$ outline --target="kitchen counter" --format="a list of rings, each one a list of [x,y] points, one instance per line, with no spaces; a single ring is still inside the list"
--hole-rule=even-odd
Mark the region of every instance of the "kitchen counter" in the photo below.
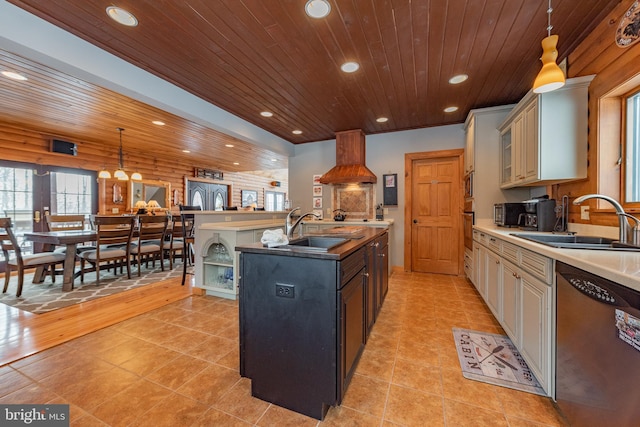
[[[203,224],[198,227],[199,230],[222,230],[241,231],[268,228],[283,228],[285,222],[281,220],[266,219],[268,220],[239,221],[228,222],[206,223]]]
[[[325,252],[306,251],[303,249],[292,249],[275,247],[271,248],[265,246],[261,243],[255,243],[246,245],[236,246],[235,250],[241,252],[265,254],[294,257],[342,260],[375,238],[387,231],[387,228],[375,227],[362,227],[362,229],[350,237],[340,236],[348,239],[348,241],[336,247]],[[336,235],[326,234],[334,237]]]
[[[610,280],[640,292],[640,252],[609,251],[601,250],[563,249],[555,248],[513,236],[512,233],[535,233],[537,232],[524,231],[517,228],[508,228],[498,227],[492,224],[480,222],[473,229],[486,233],[553,259],[573,266]],[[582,235],[588,235],[585,233],[578,233]]]
[[[336,221],[332,219],[324,219],[322,220],[303,220],[301,224],[310,225],[327,225],[344,226],[357,225],[377,227],[386,227],[390,226],[394,224],[394,219],[380,220],[351,220],[347,219],[344,221]]]

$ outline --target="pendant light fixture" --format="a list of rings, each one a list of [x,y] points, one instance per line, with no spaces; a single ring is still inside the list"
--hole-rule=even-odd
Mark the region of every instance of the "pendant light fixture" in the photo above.
[[[122,133],[125,129],[119,127],[115,129],[119,131],[120,142],[119,151],[119,168],[114,173],[113,177],[124,181],[129,180],[129,177],[124,170],[123,160],[122,137]],[[99,171],[98,176],[99,179],[111,179],[111,173],[105,169]],[[132,180],[142,180],[142,175],[138,172],[134,172],[131,177]]]
[[[119,180],[127,180],[130,178],[129,177],[124,170],[123,163],[122,137],[122,131],[125,129],[121,128],[116,128],[119,132],[120,139],[119,156],[119,167],[115,172],[113,177]]]
[[[551,35],[551,30],[553,27],[551,24],[551,14],[553,10],[551,6],[551,0],[549,0],[549,6],[547,11],[548,17],[548,24],[547,28],[548,36],[542,40],[541,44],[543,49],[543,53],[541,57],[542,64],[542,68],[535,80],[533,86],[533,92],[538,93],[543,93],[555,90],[565,85],[565,75],[556,62],[558,54],[557,47],[558,35]]]

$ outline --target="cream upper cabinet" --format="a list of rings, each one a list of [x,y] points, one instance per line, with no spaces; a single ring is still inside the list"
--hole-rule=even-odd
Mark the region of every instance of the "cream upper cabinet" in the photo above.
[[[474,158],[475,128],[475,118],[473,115],[469,115],[466,121],[465,126],[465,148],[464,163],[465,175],[470,173],[474,171],[474,164],[475,156]]]
[[[587,76],[567,80],[564,87],[548,93],[536,94],[531,91],[520,101],[499,127],[503,139],[502,148],[502,165],[500,183],[501,188],[547,185],[554,183],[586,178],[587,168],[588,106],[588,87],[594,76]],[[505,144],[504,137],[510,136],[510,144]]]

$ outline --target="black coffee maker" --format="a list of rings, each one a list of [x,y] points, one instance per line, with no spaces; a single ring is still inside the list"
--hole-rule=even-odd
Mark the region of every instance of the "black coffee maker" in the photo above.
[[[549,199],[547,195],[529,200],[523,202],[525,209],[525,213],[520,214],[519,221],[520,228],[523,230],[549,232],[554,230],[556,223],[556,214],[555,210],[556,206],[556,201],[553,199]]]

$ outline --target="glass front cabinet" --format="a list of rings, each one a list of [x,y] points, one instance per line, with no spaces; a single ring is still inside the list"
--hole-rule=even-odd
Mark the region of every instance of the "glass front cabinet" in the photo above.
[[[206,224],[197,230],[195,246],[195,286],[204,289],[207,295],[236,300],[238,293],[238,278],[239,252],[235,251],[235,246],[259,242],[265,229],[273,229],[274,227],[265,228],[239,229],[244,227],[226,227],[214,228],[215,224]]]

